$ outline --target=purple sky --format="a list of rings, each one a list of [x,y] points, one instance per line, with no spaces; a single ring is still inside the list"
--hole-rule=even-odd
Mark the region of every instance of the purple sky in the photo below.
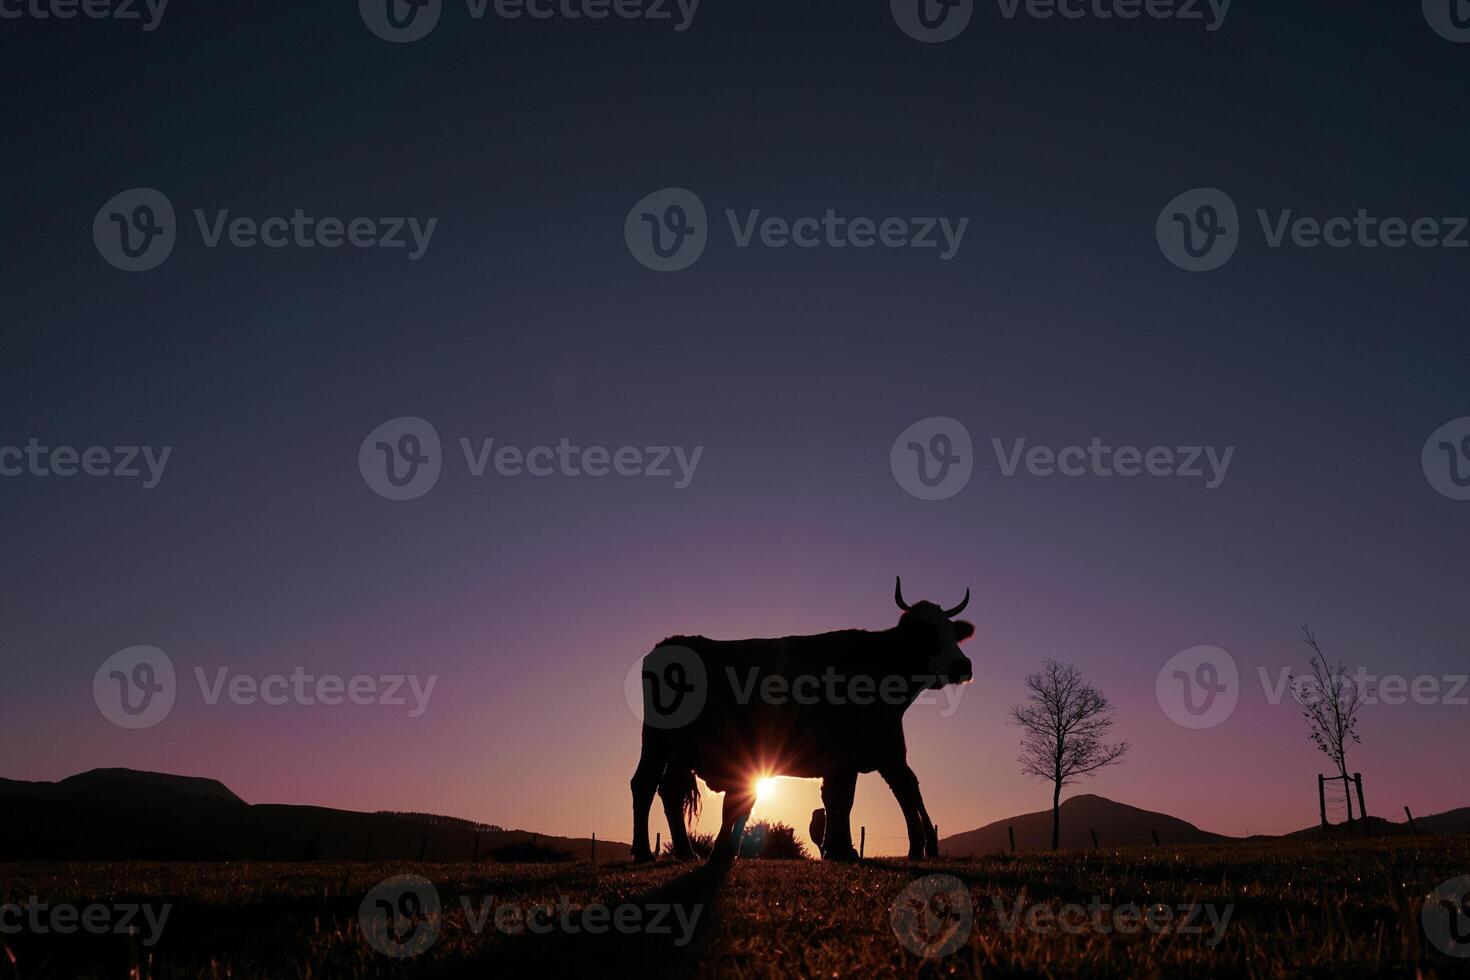
[[[54,23],[9,25],[0,80],[31,95],[11,109],[0,211],[26,239],[4,270],[6,381],[0,392],[0,446],[173,446],[162,482],[26,476],[0,478],[0,714],[0,776],[43,780],[110,765],[217,777],[249,801],[433,811],[552,833],[628,838],[628,781],[638,754],[638,724],[622,697],[625,671],[665,635],[744,637],[892,626],[894,574],[910,596],[952,605],[970,587],[975,677],[950,718],[921,705],[907,719],[910,760],[944,834],[1048,805],[1049,788],[1018,775],[1008,709],[1044,657],[1073,661],[1114,702],[1128,760],[1075,789],[1174,814],[1218,833],[1287,832],[1315,822],[1318,755],[1294,704],[1269,705],[1256,671],[1306,667],[1296,630],[1311,623],[1330,656],[1378,675],[1449,677],[1467,672],[1469,506],[1436,493],[1419,461],[1430,432],[1469,413],[1463,251],[1268,248],[1254,213],[1464,215],[1466,55],[1428,30],[1417,11],[1239,12],[1215,34],[1162,24],[985,23],[947,45],[919,45],[896,30],[882,3],[863,16],[709,4],[680,35],[639,24],[443,25],[420,43],[387,46],[342,12],[284,8],[259,21],[182,8],[149,35]],[[1390,817],[1470,804],[1445,767],[1465,703],[1365,707],[1350,767],[1363,773],[1369,812]],[[193,228],[193,209],[237,215],[438,216],[432,247],[413,263],[400,250],[207,249]],[[794,218],[831,209],[853,216],[969,216],[956,258],[914,249],[739,249],[725,226],[725,209]],[[1114,445],[1235,447],[1226,480],[1001,475],[990,439],[1060,448],[1098,438]],[[262,676],[299,667],[315,673],[438,676],[421,718],[404,707],[204,704],[193,668]],[[704,447],[690,486],[659,478],[469,475],[457,440],[503,444]],[[1226,268],[1191,275],[1160,255],[1154,218],[1182,190],[1225,187],[1252,231]],[[147,186],[165,191],[181,217],[179,245],[161,268],[127,275],[99,258],[89,229],[99,206],[122,189]],[[710,210],[711,244],[693,268],[660,275],[630,256],[622,226],[633,202],[662,187],[690,187]],[[1238,710],[1219,727],[1191,732],[1167,719],[1155,698],[1155,675],[1174,653],[1203,643],[1230,651],[1244,678]],[[136,643],[164,649],[183,680],[173,714],[153,728],[125,732],[100,715],[91,682],[104,658]],[[356,457],[367,433],[398,415],[428,419],[444,441],[444,473],[421,499],[391,502],[365,486]],[[958,418],[975,441],[974,477],[949,500],[919,501],[895,482],[888,455],[899,432],[930,415]],[[885,785],[867,776],[853,814],[879,852],[901,847],[902,819]],[[791,782],[755,811],[805,828],[817,785]],[[93,65],[32,84],[44,65]]]

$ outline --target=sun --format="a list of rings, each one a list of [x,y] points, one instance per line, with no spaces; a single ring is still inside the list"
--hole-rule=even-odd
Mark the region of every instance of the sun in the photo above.
[[[768,799],[773,796],[776,790],[776,780],[771,777],[764,777],[757,780],[755,789],[756,793],[756,800],[761,800]]]

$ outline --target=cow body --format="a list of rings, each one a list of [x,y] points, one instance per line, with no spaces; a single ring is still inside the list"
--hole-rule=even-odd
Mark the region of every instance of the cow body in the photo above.
[[[662,798],[676,856],[690,856],[684,818],[698,807],[697,775],[726,800],[715,856],[728,860],[754,800],[754,781],[767,775],[821,778],[828,821],[822,847],[824,857],[852,857],[848,815],[858,773],[878,771],[893,789],[908,823],[912,852],[923,853],[934,835],[906,757],[902,715],[923,690],[970,680],[971,666],[956,644],[973,633],[973,626],[948,619],[953,614],[925,601],[908,608],[897,588],[895,595],[905,612],[898,625],[885,631],[845,630],[815,635],[729,641],[693,636],[669,637],[644,660],[645,718],[642,755],[633,779],[635,859],[648,860],[647,812],[655,792]],[[684,695],[703,699],[697,712],[677,714]],[[657,713],[673,705],[664,725]],[[679,697],[662,698],[664,691],[678,692]]]

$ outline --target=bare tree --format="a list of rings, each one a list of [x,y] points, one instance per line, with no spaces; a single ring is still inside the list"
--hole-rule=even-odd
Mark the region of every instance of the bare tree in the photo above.
[[[1060,795],[1063,787],[1120,760],[1130,746],[1125,742],[1107,744],[1105,737],[1112,724],[1111,705],[1102,693],[1084,682],[1078,667],[1047,659],[1041,671],[1028,676],[1025,683],[1029,694],[1026,704],[1011,707],[1011,719],[1023,732],[1019,760],[1023,774],[1052,781],[1053,787],[1053,821],[1051,847],[1057,850],[1060,833]]]
[[[1362,744],[1356,730],[1356,714],[1370,693],[1360,687],[1340,663],[1330,666],[1310,628],[1302,626],[1301,641],[1312,650],[1311,677],[1300,676],[1295,679],[1293,691],[1307,721],[1311,740],[1335,765],[1343,782],[1349,825],[1353,820],[1352,795],[1349,787],[1346,753],[1348,742]]]

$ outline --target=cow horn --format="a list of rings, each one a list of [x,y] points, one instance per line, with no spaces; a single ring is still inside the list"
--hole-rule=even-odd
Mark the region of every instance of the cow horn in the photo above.
[[[952,609],[945,611],[944,616],[950,618],[957,615],[965,609],[970,599],[970,592],[968,588],[962,602]]]
[[[905,601],[901,592],[901,577],[896,577],[895,592],[894,596],[897,604],[901,610],[907,611],[911,608]]]

